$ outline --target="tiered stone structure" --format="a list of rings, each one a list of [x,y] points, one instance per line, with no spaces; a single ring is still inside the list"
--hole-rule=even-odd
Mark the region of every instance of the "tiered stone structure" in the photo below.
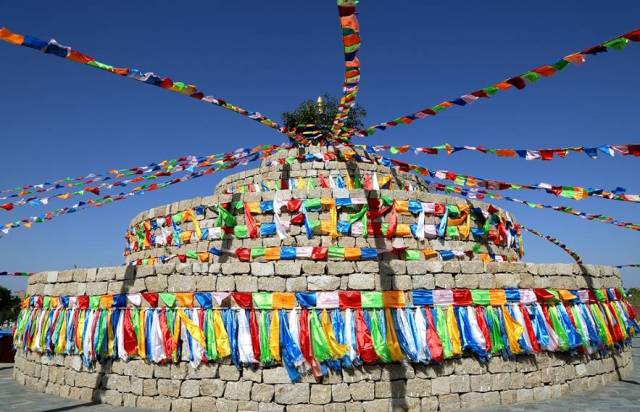
[[[186,360],[168,365],[148,364],[141,360],[115,360],[86,367],[79,356],[48,356],[30,352],[17,354],[14,375],[16,381],[30,388],[53,395],[146,409],[181,411],[282,411],[329,412],[401,410],[447,410],[557,398],[572,391],[591,390],[628,375],[633,366],[630,349],[626,348],[619,352],[599,357],[554,354],[526,355],[507,361],[494,356],[486,365],[471,357],[449,360],[440,365],[387,364],[366,366],[331,373],[320,381],[305,375],[300,383],[292,383],[283,367],[238,369],[227,361],[192,368]],[[233,256],[216,257],[207,262],[170,263],[147,266],[120,266],[38,273],[30,277],[27,292],[32,295],[91,295],[144,292],[219,291],[267,291],[410,290],[420,288],[597,288],[622,286],[618,270],[604,266],[510,262],[485,262],[466,256],[460,260],[441,261],[437,259],[406,261],[393,254],[383,254],[378,261],[317,261],[305,260],[240,262]],[[368,163],[322,162],[294,163],[286,167],[267,158],[261,168],[229,176],[222,181],[213,196],[176,203],[139,214],[131,224],[190,209],[199,205],[213,205],[219,202],[272,200],[274,192],[231,194],[225,192],[239,184],[257,183],[271,179],[325,176],[357,168],[412,181],[419,188],[419,181],[413,176]],[[380,247],[388,244],[389,240],[347,236],[338,237],[316,236],[309,240],[292,225],[291,238],[196,240],[184,246],[151,247],[126,256],[127,263],[148,257],[185,253],[189,250],[205,251],[212,247],[223,248],[290,245],[299,246],[331,245]],[[357,188],[346,195],[353,197],[378,197],[383,193],[393,198],[459,204],[461,200],[417,190],[366,191]],[[414,248],[469,250],[473,240],[425,240],[423,244],[409,237],[405,244]],[[281,198],[344,197],[345,193],[330,189],[280,191]],[[198,218],[202,228],[212,227],[215,214],[209,210]],[[518,258],[513,250],[483,244],[484,249]],[[476,206],[487,209],[487,204],[472,202]],[[186,231],[192,222],[183,222]]]

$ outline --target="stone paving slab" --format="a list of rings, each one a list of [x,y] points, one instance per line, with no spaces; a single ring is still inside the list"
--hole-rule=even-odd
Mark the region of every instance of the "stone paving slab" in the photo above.
[[[492,411],[501,412],[558,411],[578,411],[582,412],[601,411],[640,411],[640,337],[633,339],[633,355],[634,367],[632,376],[620,381],[592,391],[586,391],[565,396],[558,399],[528,403],[523,403],[511,406],[494,407],[475,410],[479,412],[488,412]]]
[[[60,412],[64,411],[83,412],[95,411],[100,412],[131,412],[135,411],[140,412],[140,409],[124,408],[84,401],[67,399],[46,394],[32,391],[20,385],[16,384],[12,377],[13,364],[0,363],[0,411],[43,412]]]

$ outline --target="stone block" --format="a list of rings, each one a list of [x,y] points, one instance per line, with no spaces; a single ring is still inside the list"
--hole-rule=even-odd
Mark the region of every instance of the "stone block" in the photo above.
[[[431,381],[424,379],[407,379],[406,384],[404,395],[406,396],[418,398],[419,397],[423,397],[431,395]],[[393,397],[397,397],[396,396],[395,392]],[[402,380],[399,382],[403,382]]]
[[[204,396],[219,397],[223,396],[225,389],[226,382],[219,379],[203,379],[199,381],[200,385],[200,395]]]
[[[276,384],[274,394],[275,402],[280,404],[289,405],[308,403],[310,398],[310,385],[307,383],[297,383],[293,384]]]
[[[411,365],[403,364],[387,364],[382,367],[382,370],[380,380],[386,380],[411,379],[415,377],[415,373],[413,368]]]
[[[308,275],[320,275],[325,274],[326,270],[327,264],[326,262],[310,262],[306,261],[302,263],[302,273]]]
[[[354,262],[346,261],[331,261],[327,263],[327,274],[332,275],[343,275],[350,274],[355,272],[355,267]]]
[[[257,284],[258,290],[263,291],[281,292],[286,290],[286,285],[285,278],[279,277],[259,277],[257,280]]]
[[[406,261],[397,259],[386,261],[380,261],[380,274],[398,275],[402,275],[407,273]]]
[[[451,392],[460,393],[470,392],[470,380],[468,375],[450,375],[450,388]]]
[[[246,274],[250,273],[250,264],[246,262],[226,262],[221,264],[221,268],[222,274],[229,275],[242,274]]]
[[[432,395],[440,395],[449,394],[451,391],[451,381],[450,376],[446,376],[442,377],[433,378],[431,382],[432,390]]]
[[[242,292],[258,292],[258,278],[254,276],[244,275],[240,276],[234,276],[235,280],[235,287],[237,291]]]
[[[253,382],[249,381],[238,381],[234,382],[227,382],[226,387],[224,394],[225,399],[238,400],[242,400],[247,401],[251,399],[251,391]]]
[[[267,403],[272,401],[274,396],[274,386],[269,384],[254,384],[251,389],[251,400]]]
[[[229,365],[220,365],[218,372],[218,377],[225,381],[235,381],[239,380],[240,376],[240,372],[235,366]]]
[[[455,282],[452,274],[450,273],[439,273],[434,276],[435,278],[435,284],[436,288],[444,288],[446,289],[455,287]]]
[[[269,384],[279,384],[290,383],[291,381],[284,367],[276,367],[274,368],[265,368],[263,371],[263,382]]]
[[[144,379],[143,382],[143,395],[146,396],[154,396],[158,395],[157,382],[157,380],[153,379]]]
[[[360,261],[356,262],[356,267],[358,272],[367,273],[379,273],[380,269],[379,267],[379,263],[376,261]]]
[[[153,364],[147,364],[141,360],[129,360],[124,366],[124,374],[130,376],[141,378],[153,378]]]
[[[458,394],[443,394],[438,397],[439,401],[439,407],[441,411],[455,411],[460,409],[460,398]]]
[[[350,274],[348,277],[348,285],[349,289],[356,290],[373,290],[375,287],[375,275],[372,273],[358,273],[354,274]]]
[[[424,412],[431,411],[437,411],[439,407],[439,402],[437,397],[436,396],[432,396],[430,397],[424,397],[421,399],[420,410]]]
[[[360,401],[369,400],[373,400],[375,396],[375,387],[374,382],[366,381],[360,381],[355,383],[351,383],[349,386],[350,393],[353,400]]]
[[[261,262],[251,262],[251,274],[257,276],[271,276],[275,274],[275,270],[273,262],[259,263]]]
[[[349,385],[345,383],[341,383],[339,384],[335,384],[331,386],[332,392],[332,398],[334,402],[346,402],[351,400],[351,395]]]
[[[312,384],[310,387],[310,402],[313,404],[322,405],[330,403],[332,398],[332,388],[330,385],[316,384]]]
[[[158,394],[162,396],[173,397],[178,397],[180,394],[181,380],[159,379],[157,381],[157,390]]]
[[[172,400],[172,404],[171,411],[174,412],[190,412],[192,403],[191,399],[174,399],[176,400]]]
[[[314,276],[307,276],[307,284],[308,290],[313,291],[334,291],[340,287],[340,278],[336,276],[320,275]],[[335,263],[334,261],[330,263]]]
[[[277,275],[290,276],[299,276],[301,272],[301,262],[297,261],[279,261],[275,267],[275,272]]]
[[[195,277],[188,275],[180,275],[177,274],[168,276],[168,292],[177,292],[195,290]]]

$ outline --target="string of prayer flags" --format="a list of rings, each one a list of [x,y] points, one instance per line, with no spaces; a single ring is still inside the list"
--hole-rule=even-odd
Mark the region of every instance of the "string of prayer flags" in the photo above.
[[[239,148],[229,152],[224,152],[201,157],[190,155],[168,160],[164,160],[146,165],[128,168],[112,169],[103,173],[90,173],[85,176],[73,178],[67,177],[54,180],[50,182],[44,182],[16,187],[2,190],[0,193],[7,193],[18,192],[13,195],[3,195],[0,200],[23,196],[35,193],[41,193],[64,188],[77,188],[85,186],[95,186],[100,182],[105,182],[129,177],[133,183],[144,180],[146,175],[164,176],[165,173],[174,173],[185,170],[189,171],[197,167],[203,167],[214,162],[238,160],[249,154],[261,153],[265,156],[281,150],[291,149],[291,145],[280,144],[282,145],[260,145],[253,148]],[[113,186],[119,185],[114,181]],[[98,188],[104,187],[98,184]]]
[[[54,194],[50,192],[60,189],[64,185],[49,185],[45,188],[41,186],[7,196],[0,197],[0,201],[26,195],[24,194],[37,192],[39,196],[32,196],[13,201],[0,204],[0,208],[6,211],[10,211],[17,207],[27,205],[35,207],[48,204],[52,199],[67,200],[72,197],[92,194],[98,197],[102,191],[127,186],[131,183],[136,183],[146,181],[152,181],[183,172],[191,172],[214,165],[224,166],[226,162],[238,161],[243,162],[248,156],[258,155],[262,158],[279,150],[285,150],[291,147],[290,145],[264,145],[249,149],[241,148],[229,153],[211,155],[203,157],[187,156],[184,161],[168,165],[166,161],[160,162],[163,166],[156,165],[153,170],[159,170],[152,173],[146,174],[142,172],[130,172],[125,174],[120,171],[112,171],[116,177],[129,176],[136,176],[129,179],[115,180],[109,176],[103,176],[102,180],[108,181],[90,187],[86,186],[75,191]],[[82,181],[72,185],[89,185],[88,181]]]
[[[4,272],[0,272],[0,276],[15,276],[26,277],[30,276],[34,274],[34,272],[10,272],[2,271]]]
[[[546,240],[550,242],[559,247],[568,254],[575,260],[577,264],[581,265],[583,262],[581,257],[575,252],[569,248],[564,243],[560,241],[556,238],[548,235],[543,234],[536,230],[525,226],[520,223],[520,229],[524,230],[536,236]]]
[[[232,256],[243,262],[306,259],[317,261],[335,260],[340,261],[355,261],[380,260],[384,254],[393,254],[394,259],[400,259],[411,261],[437,259],[444,261],[456,259],[472,259],[476,256],[485,262],[507,262],[516,261],[515,257],[493,253],[482,253],[480,244],[474,244],[471,250],[462,251],[458,250],[435,250],[430,248],[418,249],[409,249],[402,243],[395,243],[391,248],[355,247],[340,247],[336,246],[324,247],[265,247],[226,249],[221,249],[214,247],[205,252],[188,251],[178,254],[136,259],[129,263],[133,266],[146,266],[170,262],[175,259],[182,263],[193,260],[203,263],[212,262],[216,256]]]
[[[140,359],[150,363],[175,363],[186,358],[195,369],[205,362],[229,362],[237,367],[282,364],[293,382],[300,381],[303,373],[313,373],[317,379],[331,370],[349,369],[359,365],[398,362],[423,363],[440,363],[445,359],[473,356],[486,363],[492,357],[512,358],[516,355],[530,355],[545,352],[564,352],[571,356],[602,353],[631,343],[631,339],[640,329],[634,311],[623,288],[593,289],[509,289],[451,289],[399,291],[253,292],[214,292],[140,293],[88,296],[29,296],[23,300],[14,334],[14,344],[18,351],[52,354],[80,355],[87,368],[102,358]]]
[[[614,266],[617,268],[624,268],[628,267],[633,268],[638,268],[640,267],[640,263],[636,263],[632,264],[627,264]]]
[[[10,32],[9,28],[4,27],[0,29],[0,39],[13,45],[31,48],[48,54],[67,59],[80,64],[99,69],[117,75],[135,80],[187,96],[203,102],[215,105],[234,112],[287,135],[287,129],[259,112],[250,111],[232,104],[221,98],[206,95],[194,85],[178,81],[174,82],[171,78],[160,76],[152,72],[143,72],[137,69],[122,67],[115,67],[101,62],[81,52],[59,43],[53,38],[47,42],[33,36]]]
[[[345,71],[342,95],[339,103],[338,110],[331,129],[332,134],[336,135],[340,133],[349,114],[350,110],[355,104],[356,98],[359,90],[360,74],[360,62],[358,56],[358,52],[361,45],[360,30],[356,12],[357,0],[337,0],[344,52]]]
[[[627,194],[625,188],[618,187],[612,191],[606,191],[603,189],[586,188],[577,186],[563,186],[546,183],[522,184],[489,179],[485,179],[473,176],[468,176],[459,174],[453,171],[443,170],[429,171],[429,175],[433,178],[452,181],[457,185],[475,188],[480,187],[493,190],[539,190],[557,196],[576,200],[580,200],[590,197],[596,197],[609,200],[613,200],[629,202],[640,202],[640,194]]]
[[[519,199],[475,188],[462,188],[458,186],[450,186],[442,184],[435,184],[425,179],[428,185],[429,189],[451,194],[455,194],[472,199],[483,200],[485,197],[496,200],[503,200],[525,205],[535,209],[550,209],[559,212],[572,215],[584,219],[613,225],[630,230],[640,231],[640,225],[632,222],[621,221],[609,216],[601,214],[595,214],[583,212],[570,207],[562,206],[547,205]]]
[[[378,130],[384,131],[388,128],[400,125],[407,125],[419,120],[433,116],[448,108],[466,106],[480,100],[489,98],[502,91],[514,88],[521,90],[539,80],[543,78],[549,77],[571,65],[581,65],[586,62],[587,56],[595,55],[612,49],[617,50],[623,50],[629,42],[640,42],[640,28],[639,28],[610,40],[578,52],[569,54],[553,64],[540,66],[521,74],[450,100],[438,104],[394,119],[386,122],[375,124],[365,129],[354,132],[355,136],[364,137],[373,135]],[[347,141],[351,136],[342,138]]]
[[[194,171],[181,177],[157,183],[147,184],[136,186],[127,192],[123,192],[117,195],[108,195],[86,201],[81,201],[69,207],[60,208],[32,217],[7,223],[0,227],[0,237],[7,234],[13,229],[20,227],[31,228],[34,223],[41,223],[52,220],[55,217],[73,213],[92,207],[101,207],[110,203],[127,199],[137,195],[141,195],[147,192],[162,189],[177,184],[185,182],[223,170],[228,170],[261,159],[266,153],[270,153],[275,147],[279,148],[284,146],[273,146],[267,145],[257,147],[249,153],[245,152],[240,156],[235,157],[230,161],[221,160],[213,162],[208,162],[205,164],[209,167],[204,170]]]
[[[391,145],[368,145],[358,144],[351,146],[370,152],[376,152],[387,151],[393,154],[412,152],[415,154],[422,154],[435,155],[443,153],[450,155],[464,151],[472,151],[477,153],[488,154],[506,158],[514,158],[528,160],[539,160],[548,161],[560,158],[565,158],[571,153],[584,153],[590,158],[596,160],[600,154],[604,154],[609,157],[624,156],[631,156],[640,157],[640,144],[621,144],[617,145],[609,144],[597,146],[575,146],[556,148],[532,149],[497,148],[487,148],[483,146],[469,146],[471,145],[457,146],[446,143],[439,145],[433,146]]]

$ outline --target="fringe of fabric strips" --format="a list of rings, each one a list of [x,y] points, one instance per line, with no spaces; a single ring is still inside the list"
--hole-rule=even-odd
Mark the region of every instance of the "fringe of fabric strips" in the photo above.
[[[350,291],[281,293],[208,292],[153,293],[66,297],[32,296],[23,302],[14,336],[14,344],[17,349],[48,354],[80,355],[88,367],[98,360],[139,358],[152,363],[169,363],[188,359],[193,367],[227,358],[235,365],[284,365],[292,381],[298,381],[303,373],[310,372],[319,377],[333,370],[371,363],[408,362],[417,363],[439,362],[464,355],[473,355],[485,363],[492,355],[511,359],[514,355],[546,352],[568,352],[575,355],[600,353],[621,349],[640,328],[623,288],[577,290],[533,289],[503,289],[481,290],[456,289],[371,292]],[[151,307],[140,307],[143,297]]]

